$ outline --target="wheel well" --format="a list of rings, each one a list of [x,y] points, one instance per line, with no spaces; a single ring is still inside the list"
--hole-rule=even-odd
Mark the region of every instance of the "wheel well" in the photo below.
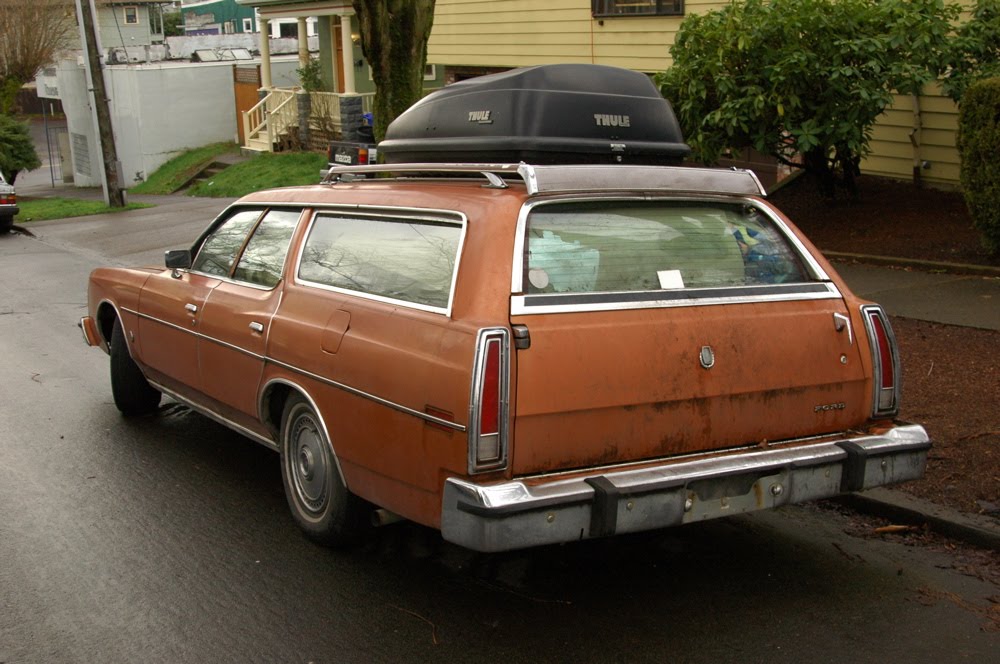
[[[112,305],[105,302],[100,305],[97,314],[97,326],[103,339],[106,344],[110,344],[111,335],[114,323],[117,318],[117,313]]]
[[[262,414],[264,423],[274,435],[276,441],[280,435],[281,419],[285,405],[289,397],[294,391],[299,392],[287,384],[281,383],[275,383],[268,387],[263,399],[263,410]]]

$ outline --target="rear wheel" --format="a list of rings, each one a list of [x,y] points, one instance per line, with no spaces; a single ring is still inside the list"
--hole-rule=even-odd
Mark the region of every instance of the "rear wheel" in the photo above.
[[[124,335],[120,322],[116,318],[113,328],[110,343],[111,386],[115,405],[126,416],[147,414],[156,411],[161,399],[161,393],[150,385],[131,356]]]
[[[301,529],[314,541],[328,546],[341,547],[354,543],[369,526],[370,511],[366,502],[350,492],[344,484],[330,443],[318,416],[308,401],[296,393],[286,403],[282,418],[280,450],[283,482],[287,500],[294,518]]]
[[[4,234],[9,232],[13,225],[13,216],[0,216],[0,234]]]

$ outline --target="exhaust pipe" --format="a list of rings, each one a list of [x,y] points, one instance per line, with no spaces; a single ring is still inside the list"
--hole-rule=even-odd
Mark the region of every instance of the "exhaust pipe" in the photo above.
[[[382,508],[377,508],[372,513],[371,522],[374,527],[380,527],[390,525],[405,520],[405,518]]]

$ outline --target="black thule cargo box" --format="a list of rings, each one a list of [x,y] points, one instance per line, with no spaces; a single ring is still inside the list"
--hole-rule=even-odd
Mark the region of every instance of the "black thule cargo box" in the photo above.
[[[677,164],[689,153],[672,108],[645,74],[620,68],[597,65],[561,64],[516,69],[452,84],[421,99],[391,123],[378,149],[386,163],[443,162],[528,162],[538,164],[602,163]]]

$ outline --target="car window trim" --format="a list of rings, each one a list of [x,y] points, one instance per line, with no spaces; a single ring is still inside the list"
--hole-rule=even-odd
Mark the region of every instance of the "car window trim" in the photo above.
[[[209,273],[191,268],[187,269],[189,273],[217,279],[223,282],[247,287],[263,291],[271,291],[279,287],[285,278],[285,269],[288,263],[288,249],[282,265],[281,276],[275,285],[270,287],[246,281],[233,278],[234,273],[244,253],[250,239],[271,210],[276,209],[283,209],[296,211],[300,214],[295,226],[301,225],[304,214],[311,208],[305,205],[284,203],[248,204],[234,203],[221,212],[198,238],[192,247],[192,266],[194,263],[206,240],[228,219],[234,214],[244,209],[251,210],[260,207],[260,213],[251,228],[248,232],[236,254],[228,275],[222,276]]]
[[[601,193],[592,195],[571,194],[524,202],[518,215],[513,249],[511,283],[511,314],[554,313],[671,307],[752,302],[834,298],[841,297],[840,291],[832,284],[829,276],[790,228],[760,201],[752,197],[703,194],[685,195],[648,193],[611,195]],[[528,217],[537,207],[564,204],[600,202],[655,202],[660,201],[684,203],[714,203],[751,205],[765,215],[791,247],[813,281],[805,284],[828,284],[823,292],[805,292],[785,294],[770,291],[760,295],[739,294],[732,291],[747,289],[746,285],[712,288],[684,288],[678,292],[707,291],[708,297],[671,296],[659,298],[654,295],[671,291],[627,291],[604,294],[525,294],[524,289],[524,262],[527,257],[526,233]],[[603,295],[602,301],[583,304],[566,304],[558,300],[568,295]],[[649,293],[650,297],[635,296],[636,293]]]
[[[453,309],[459,270],[468,228],[468,219],[465,214],[454,210],[402,207],[359,205],[314,205],[310,219],[298,247],[296,258],[291,276],[294,284],[356,297],[368,300],[441,315],[451,318]],[[439,307],[329,285],[299,278],[303,254],[308,240],[317,219],[325,213],[347,213],[359,217],[391,222],[405,220],[422,221],[460,227],[460,233],[450,285],[447,307]]]

